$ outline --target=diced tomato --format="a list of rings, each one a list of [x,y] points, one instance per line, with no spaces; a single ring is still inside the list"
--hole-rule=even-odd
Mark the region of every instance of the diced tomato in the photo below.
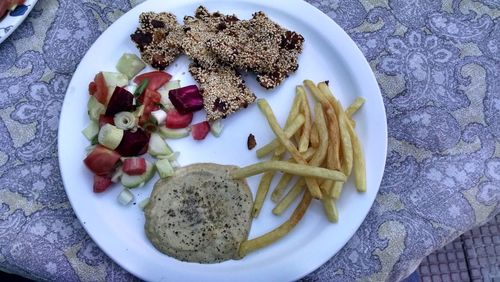
[[[88,169],[92,171],[95,174],[99,176],[106,176],[110,174],[113,170],[115,165],[120,158],[120,154],[103,146],[97,145],[87,156],[84,160],[84,162]]]
[[[139,123],[141,126],[148,122],[150,120],[151,112],[159,109],[158,103],[159,104],[161,100],[161,94],[160,94],[156,91],[148,89],[146,89],[144,93],[141,95],[139,99],[142,105],[144,105],[144,111],[140,118],[139,119]]]
[[[94,175],[93,191],[96,193],[100,193],[105,191],[109,187],[111,186],[112,182],[110,177],[108,176],[104,176]]]
[[[93,95],[95,94],[97,90],[97,86],[95,82],[93,81],[89,83],[88,92],[89,90],[89,95]]]
[[[96,90],[94,94],[93,94],[98,101],[104,105],[106,105],[108,100],[108,89],[102,72],[99,72],[95,77],[94,81],[96,85]]]
[[[210,130],[210,125],[207,120],[202,122],[192,125],[192,135],[194,140],[203,140],[208,134]]]
[[[144,158],[140,157],[136,157],[132,158],[128,158],[124,160],[123,165],[123,172],[129,175],[139,175],[143,174],[146,170],[146,162]]]
[[[109,124],[114,125],[114,117],[110,116],[100,115],[99,120],[99,128],[106,124]]]
[[[167,113],[166,126],[168,128],[176,129],[180,128],[184,128],[188,126],[192,121],[193,117],[193,113],[191,112],[184,114],[179,113],[177,110],[173,109]]]
[[[152,105],[157,107],[157,104],[160,103],[161,99],[161,94],[158,92],[154,90],[148,89],[146,89],[143,94],[139,97],[139,101],[145,106]]]
[[[153,71],[151,72],[145,73],[138,76],[134,78],[134,82],[139,85],[144,79],[148,79],[148,84],[147,89],[154,90],[156,90],[169,81],[172,77],[171,75],[165,72],[161,71]]]

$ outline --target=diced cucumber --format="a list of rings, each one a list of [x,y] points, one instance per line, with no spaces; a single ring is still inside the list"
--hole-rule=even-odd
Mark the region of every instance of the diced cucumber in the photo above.
[[[179,151],[176,151],[169,155],[166,155],[158,156],[158,159],[166,159],[170,161],[178,160],[176,159],[179,157],[180,153]]]
[[[143,179],[142,175],[129,175],[125,173],[123,173],[120,180],[121,184],[126,187],[132,189],[132,188],[136,188],[144,184],[144,177]]]
[[[145,68],[146,64],[136,55],[135,54],[125,53],[120,58],[116,66],[117,70],[123,74],[124,74],[130,79],[137,75],[141,70]]]
[[[164,178],[168,177],[173,176],[174,172],[174,170],[170,163],[171,162],[167,159],[160,159],[155,163],[156,167],[156,168],[160,176],[160,178]]]
[[[120,143],[122,139],[124,134],[123,130],[118,128],[113,125],[109,124],[104,124],[101,128],[98,135],[98,143],[112,150],[116,149]]]
[[[156,169],[154,165],[147,161],[146,162],[146,170],[144,174],[144,183],[146,183],[153,178],[154,174],[155,176]]]
[[[134,113],[124,111],[117,113],[114,117],[114,122],[116,127],[124,130],[131,129],[137,126],[138,122],[138,120],[134,114]]]
[[[171,129],[164,126],[160,126],[162,127],[159,127],[160,131],[160,135],[161,134],[163,138],[176,139],[183,138],[189,136],[190,132],[190,128],[175,129]]]
[[[144,209],[149,202],[149,199],[151,198],[148,197],[146,198],[139,203],[139,206],[143,211]]]
[[[117,199],[119,203],[123,205],[127,205],[131,203],[134,199],[134,195],[127,189],[123,189],[121,193],[119,194]]]
[[[89,124],[87,126],[82,132],[83,135],[90,141],[96,137],[99,131],[99,125],[97,121],[93,120],[91,120]]]
[[[128,80],[127,76],[121,73],[115,72],[102,72],[107,86],[109,88],[107,89],[112,88],[111,92],[108,93],[110,97],[113,92],[115,87],[117,86],[124,87],[128,85]]]
[[[100,116],[101,115],[105,113],[106,107],[97,100],[94,96],[90,96],[89,100],[87,104],[87,108],[89,117],[91,120],[98,121]]]
[[[174,107],[170,100],[168,95],[170,90],[180,88],[180,80],[170,80],[170,81],[158,89],[157,92],[161,94],[161,99],[160,103],[165,107],[166,111],[170,111],[169,110],[174,108]]]
[[[131,189],[139,187],[143,185],[151,179],[154,175],[155,169],[154,165],[147,161],[146,162],[146,170],[143,174],[139,175],[129,175],[125,173],[122,174],[121,179],[121,184],[126,187]]]
[[[172,153],[172,151],[161,136],[160,135],[156,133],[152,133],[150,137],[148,149],[148,153],[153,156],[155,157],[161,155],[168,155]]]
[[[160,109],[161,110],[152,111],[151,114],[152,119],[159,125],[160,125],[166,122],[167,114],[164,110]]]
[[[223,127],[223,126],[220,120],[216,120],[211,124],[210,128],[212,135],[216,136],[214,137],[219,137],[222,131]]]

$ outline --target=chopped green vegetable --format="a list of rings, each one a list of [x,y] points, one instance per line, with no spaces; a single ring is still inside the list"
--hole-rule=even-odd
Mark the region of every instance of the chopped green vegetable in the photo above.
[[[133,94],[137,98],[139,98],[145,90],[147,88],[149,81],[148,79],[144,79],[139,85]]]
[[[93,120],[91,120],[87,127],[82,131],[82,134],[90,141],[92,141],[97,135],[99,131],[99,126],[97,121]]]
[[[91,120],[98,121],[100,116],[101,115],[105,113],[106,109],[106,107],[97,100],[94,96],[90,96],[90,97],[87,104],[87,108],[89,117]]]
[[[190,128],[172,129],[168,128],[164,126],[161,126],[159,129],[160,134],[164,137],[162,138],[176,139],[183,138],[189,136],[190,132]]]
[[[137,55],[128,53],[124,53],[120,58],[116,66],[117,70],[122,73],[126,75],[129,79],[133,78],[136,75],[143,69],[144,69],[146,65]]]
[[[102,72],[105,81],[107,86],[113,90],[117,86],[124,87],[128,85],[128,81],[129,79],[124,74],[116,72]],[[110,96],[112,92],[111,90],[110,94]]]
[[[134,195],[128,190],[130,189],[125,189],[119,194],[117,199],[119,203],[123,205],[127,205],[131,203],[134,199]]]
[[[151,198],[148,197],[146,198],[139,203],[139,206],[143,211],[144,209],[149,202],[149,199]]]
[[[104,124],[101,128],[98,135],[98,140],[100,144],[112,150],[116,149],[120,143],[122,139],[124,134],[123,130],[118,128],[113,125],[109,124]]]
[[[161,94],[161,99],[160,103],[165,107],[166,111],[170,111],[169,110],[174,108],[174,107],[169,98],[169,92],[170,90],[180,88],[180,80],[170,80],[170,81],[158,89],[157,92]]]
[[[96,137],[95,135],[91,141],[91,145],[93,146],[98,144],[99,143],[98,140],[98,135],[96,135]]]
[[[180,153],[179,151],[176,151],[171,154],[167,155],[158,156],[158,159],[166,159],[170,161],[178,160],[176,159],[179,157]]]
[[[214,137],[219,137],[222,131],[223,127],[223,126],[220,120],[217,120],[212,123],[210,128],[212,135],[216,136]]]
[[[129,175],[125,173],[122,174],[120,180],[122,185],[130,189],[139,187],[143,185],[151,179],[154,175],[155,170],[155,166],[149,162],[147,160],[146,162],[146,170],[143,174],[139,175]]]
[[[173,176],[174,172],[174,170],[170,163],[171,162],[167,159],[160,159],[155,163],[156,167],[156,168],[160,176],[160,178],[164,178],[168,177]]]
[[[117,113],[114,117],[114,121],[115,125],[117,128],[125,130],[134,128],[137,126],[138,120],[134,114],[134,113],[124,111]]]
[[[161,155],[168,155],[172,153],[172,151],[168,146],[164,140],[160,135],[156,133],[152,133],[150,137],[148,149],[148,153],[153,156],[155,157]]]

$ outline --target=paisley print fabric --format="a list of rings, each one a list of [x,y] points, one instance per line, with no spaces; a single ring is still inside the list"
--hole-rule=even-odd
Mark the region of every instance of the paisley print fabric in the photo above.
[[[307,0],[335,20],[353,38],[369,61],[381,87],[388,116],[389,138],[387,164],[379,194],[372,209],[361,227],[341,251],[317,270],[305,277],[304,281],[400,280],[413,272],[422,258],[466,231],[487,221],[500,212],[500,20],[500,5],[494,0],[473,1],[467,0],[394,0],[382,1],[360,0]],[[123,0],[83,1],[47,0],[38,2],[27,19],[0,47],[0,269],[38,280],[74,281],[79,280],[137,280],[108,258],[88,236],[76,218],[65,195],[58,166],[56,144],[59,115],[67,85],[77,65],[94,40],[116,19],[141,1]]]

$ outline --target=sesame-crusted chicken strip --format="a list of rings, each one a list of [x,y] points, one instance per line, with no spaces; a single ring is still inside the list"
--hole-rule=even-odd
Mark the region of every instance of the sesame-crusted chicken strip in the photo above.
[[[181,42],[184,35],[181,25],[177,23],[176,15],[164,12],[159,13],[149,12],[145,12],[140,14],[139,21],[140,25],[137,29],[131,36],[132,41],[135,43],[139,50],[142,58],[146,63],[159,70],[163,70],[169,65],[181,54],[182,50],[180,42]]]
[[[195,12],[195,16],[185,16],[183,30],[184,28],[185,35],[181,43],[184,51],[195,62],[205,67],[217,67],[220,63],[218,59],[212,51],[207,48],[206,43],[208,41],[215,36],[218,32],[239,21],[239,19],[234,15],[225,15],[218,12],[210,13],[208,11],[205,7],[199,6]]]
[[[194,78],[198,83],[200,87],[200,91],[203,97],[204,108],[207,114],[207,119],[211,121],[226,117],[230,114],[242,108],[246,108],[250,104],[255,101],[256,97],[246,86],[240,74],[232,68],[227,66],[221,65],[215,68],[207,68],[195,63],[190,65],[189,71]]]
[[[220,60],[234,67],[255,72],[258,76],[258,80],[261,85],[266,88],[273,88],[278,85],[291,73],[297,70],[298,66],[298,57],[302,50],[304,39],[301,35],[293,31],[286,30],[271,20],[262,12],[253,13],[252,19],[239,21],[219,32],[208,41],[207,45],[213,53],[215,53]]]

